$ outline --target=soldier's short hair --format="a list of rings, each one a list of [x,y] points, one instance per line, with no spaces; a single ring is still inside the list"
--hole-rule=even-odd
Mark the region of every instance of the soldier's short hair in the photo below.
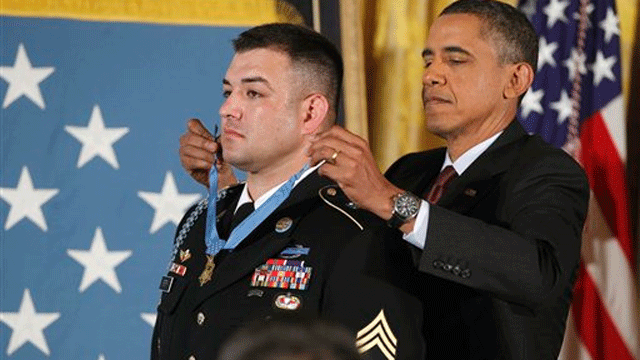
[[[339,51],[328,39],[316,32],[303,26],[285,23],[273,23],[254,27],[240,34],[233,42],[233,46],[236,53],[263,48],[278,50],[289,56],[293,66],[299,67],[310,75],[310,81],[316,82],[316,86],[323,91],[333,109],[337,113],[339,99],[343,76],[343,62]]]

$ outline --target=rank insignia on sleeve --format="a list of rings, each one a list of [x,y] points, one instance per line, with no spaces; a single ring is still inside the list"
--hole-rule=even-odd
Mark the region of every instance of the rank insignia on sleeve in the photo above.
[[[304,265],[304,261],[298,261],[283,259],[269,259],[266,263],[256,268],[251,280],[251,286],[256,287],[279,288],[283,289],[306,290],[309,281],[311,276],[312,268]]]
[[[188,249],[184,250],[180,250],[179,256],[180,260],[180,262],[184,262],[188,260],[191,256],[190,250]]]
[[[274,303],[276,307],[280,309],[294,311],[300,308],[301,304],[301,299],[298,297],[289,293],[281,294],[277,296]]]
[[[396,355],[397,343],[397,339],[390,327],[385,316],[383,308],[377,316],[368,324],[360,330],[357,333],[356,345],[360,353],[362,354],[377,346],[388,360],[394,360]]]
[[[186,274],[187,268],[183,265],[178,264],[176,263],[172,263],[170,269],[170,271],[181,276],[183,276]]]

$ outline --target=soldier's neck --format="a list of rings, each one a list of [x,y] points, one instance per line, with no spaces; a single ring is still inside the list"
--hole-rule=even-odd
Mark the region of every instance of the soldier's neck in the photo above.
[[[283,161],[255,172],[251,172],[247,174],[247,180],[246,185],[250,196],[254,201],[273,188],[285,182],[302,169],[309,159],[305,156],[296,156],[287,161]]]

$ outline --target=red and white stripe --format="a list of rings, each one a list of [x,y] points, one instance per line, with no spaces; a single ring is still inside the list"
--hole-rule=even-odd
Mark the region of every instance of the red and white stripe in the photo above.
[[[574,296],[560,359],[627,360],[640,360],[640,339],[639,298],[636,284],[637,272],[632,243],[625,168],[626,154],[625,114],[622,96],[618,96],[605,107],[583,122],[580,133],[580,149],[579,160],[585,168],[591,188],[591,199],[583,239],[580,268],[574,291]]]

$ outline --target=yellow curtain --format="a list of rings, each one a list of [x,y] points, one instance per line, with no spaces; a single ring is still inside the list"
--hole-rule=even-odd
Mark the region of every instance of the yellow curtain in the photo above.
[[[85,20],[175,24],[194,25],[239,26],[252,26],[270,22],[281,22],[304,23],[303,18],[291,4],[281,0],[176,0],[172,1],[140,0],[135,1],[127,0],[58,1],[43,0],[0,0],[0,15],[44,17],[49,18],[61,18]]]
[[[374,2],[368,1],[364,10],[365,22],[365,58],[367,78],[367,93],[369,120],[369,136],[374,155],[381,169],[385,169],[402,154],[443,145],[442,140],[426,132],[421,96],[422,53],[428,29],[428,0],[379,0]]]
[[[352,0],[340,2],[342,8],[346,2],[352,7],[356,4],[361,7],[360,13],[351,9],[351,13],[362,18],[346,20],[350,25],[345,31],[360,33],[363,44],[355,42],[353,35],[348,42],[343,37],[343,53],[355,57],[360,50],[363,61],[346,64],[345,84],[354,73],[364,74],[364,89],[346,92],[345,105],[356,103],[360,106],[366,102],[367,114],[355,111],[346,112],[346,127],[369,140],[380,169],[384,170],[395,160],[406,153],[433,148],[444,144],[442,140],[427,133],[424,126],[424,116],[420,97],[422,66],[421,52],[430,26],[435,18],[452,0]],[[625,104],[629,94],[632,47],[640,45],[635,33],[639,0],[617,0],[617,8],[620,19],[623,85]],[[518,0],[504,0],[515,6]]]

